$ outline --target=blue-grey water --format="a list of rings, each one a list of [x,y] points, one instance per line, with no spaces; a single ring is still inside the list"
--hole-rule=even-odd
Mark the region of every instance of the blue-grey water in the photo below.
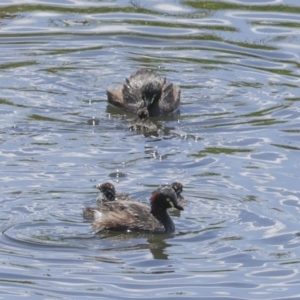
[[[300,299],[300,158],[300,3],[291,0],[157,1],[3,0],[0,4],[0,182],[1,189],[0,284],[0,299],[28,298],[33,299],[127,299],[131,298],[166,299]],[[94,234],[90,223],[82,218],[82,208],[95,204],[98,192],[94,185],[108,181],[113,182],[118,190],[147,203],[151,193],[157,186],[177,180],[184,184],[184,195],[189,202],[183,213],[172,215],[177,229],[174,236],[109,232]],[[135,116],[107,105],[106,89],[122,83],[127,76],[142,67],[151,68],[181,87],[181,107],[178,113],[154,119],[160,130],[156,135],[130,131],[126,125]]]

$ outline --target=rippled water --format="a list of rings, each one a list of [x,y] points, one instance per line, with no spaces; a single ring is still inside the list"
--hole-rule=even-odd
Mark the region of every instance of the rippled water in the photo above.
[[[300,4],[296,1],[273,0],[269,1],[67,1],[33,0],[29,1],[3,0],[0,12],[0,133],[0,184],[1,188],[0,285],[1,296],[5,299],[27,297],[49,299],[99,298],[116,299],[141,298],[162,299],[169,298],[214,299],[300,299],[299,285],[300,241],[299,221],[300,199],[299,175],[300,125]],[[175,236],[117,233],[93,234],[90,223],[82,218],[82,208],[94,204],[98,194],[95,185],[107,181],[114,182],[118,189],[146,202],[155,187],[176,180],[184,183],[184,196],[190,201],[184,212],[172,216],[177,227]],[[126,125],[134,116],[107,105],[106,92],[107,87],[119,84],[130,74],[140,67],[151,68],[181,86],[182,92],[180,113],[154,119],[161,130],[157,137],[129,131]]]

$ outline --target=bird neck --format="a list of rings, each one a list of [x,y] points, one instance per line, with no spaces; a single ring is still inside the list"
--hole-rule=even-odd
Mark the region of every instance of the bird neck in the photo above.
[[[175,226],[172,219],[171,218],[166,209],[159,209],[152,206],[151,211],[152,215],[158,219],[163,225],[166,233],[171,233],[175,231]]]

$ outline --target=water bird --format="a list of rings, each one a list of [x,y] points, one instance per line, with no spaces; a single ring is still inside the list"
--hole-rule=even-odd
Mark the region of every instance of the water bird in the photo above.
[[[152,122],[149,119],[149,113],[146,107],[142,107],[144,108],[139,109],[137,114],[138,116],[138,117],[129,123],[128,126],[131,130],[137,131],[141,130],[145,130],[149,132],[153,132],[158,130],[157,126]]]
[[[97,185],[96,188],[102,193],[101,195],[97,197],[96,201],[98,205],[100,205],[106,202],[115,201],[115,200],[120,201],[133,201],[133,199],[128,195],[130,194],[121,193],[117,193],[113,184],[109,182],[105,182],[105,183]]]
[[[150,208],[148,205],[134,201],[111,201],[102,203],[101,205],[95,208],[85,208],[83,212],[84,217],[85,215],[92,216],[93,220],[93,227],[96,233],[103,230],[132,231],[157,232],[173,233],[175,230],[175,226],[167,211],[167,209],[174,207],[179,210],[183,210],[183,207],[180,206],[177,201],[177,197],[175,191],[169,186],[163,186],[153,192],[150,199]]]
[[[102,184],[98,184],[96,187],[101,193],[101,195],[97,197],[96,201],[98,205],[100,205],[105,202],[114,201],[135,201],[129,194],[123,193],[116,193],[116,191],[115,187],[112,183],[108,182],[106,182]],[[181,194],[183,191],[183,187],[182,183],[178,182],[173,182],[170,186],[175,192],[177,197],[177,201],[180,206],[186,206],[187,202],[186,200]]]
[[[183,191],[183,185],[179,182],[173,182],[171,185],[171,186],[175,192],[177,196],[177,200],[179,205],[184,207],[185,206],[187,205],[187,201],[181,194]]]
[[[152,70],[143,68],[130,75],[130,77],[125,79],[125,83],[123,85],[113,88],[109,88],[107,91],[108,102],[128,112],[137,113],[139,109],[146,107],[149,113],[149,116],[157,116],[167,114],[176,111],[180,104],[180,87],[172,83],[168,82],[166,78],[162,77],[153,71]]]

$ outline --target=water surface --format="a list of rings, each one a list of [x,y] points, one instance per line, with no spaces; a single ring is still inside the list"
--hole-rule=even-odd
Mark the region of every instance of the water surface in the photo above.
[[[0,261],[1,265],[0,290],[3,298],[62,299],[104,298],[109,299],[147,298],[156,299],[174,298],[205,299],[295,299],[299,297],[300,234],[299,229],[300,190],[299,186],[300,64],[300,5],[289,0],[259,1],[43,1],[1,1],[0,24],[0,140],[1,232]],[[113,182],[117,189],[145,202],[155,187],[176,180],[182,182],[189,205],[180,214],[172,214],[177,229],[174,236],[108,232],[94,235],[89,222],[82,218],[82,208],[95,204],[98,192],[94,185],[107,181]],[[153,119],[161,129],[157,136],[129,131],[126,124],[135,116],[107,105],[106,88],[119,84],[135,70],[143,67],[151,68],[182,87],[181,107],[178,113]]]

